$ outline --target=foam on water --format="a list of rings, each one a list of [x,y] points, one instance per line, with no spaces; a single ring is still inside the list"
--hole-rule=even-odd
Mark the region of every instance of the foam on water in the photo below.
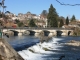
[[[40,59],[40,60],[43,60],[43,58],[42,57],[48,54],[53,54],[54,53],[55,54],[55,52],[51,52],[51,51],[45,51],[43,48],[45,48],[50,50],[59,50],[58,47],[63,47],[58,44],[58,41],[63,40],[58,38],[54,38],[53,36],[52,41],[49,42],[45,42],[41,44],[41,43],[38,43],[35,45],[34,46],[30,47],[27,50],[23,50],[18,52],[24,58],[24,60],[39,60]],[[32,51],[29,50],[32,50]],[[32,51],[34,51],[32,52]]]

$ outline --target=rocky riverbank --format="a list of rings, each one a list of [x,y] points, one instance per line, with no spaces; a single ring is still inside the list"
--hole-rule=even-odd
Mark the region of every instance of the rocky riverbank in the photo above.
[[[7,40],[1,39],[0,40],[0,60],[24,60],[12,47],[8,44],[9,43],[5,41]]]
[[[72,40],[68,41],[70,42],[65,43],[65,44],[73,46],[78,46],[76,47],[80,46],[80,41]]]

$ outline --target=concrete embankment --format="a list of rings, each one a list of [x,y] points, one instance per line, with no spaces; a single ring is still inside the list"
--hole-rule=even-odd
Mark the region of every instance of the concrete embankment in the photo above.
[[[12,48],[8,42],[3,39],[0,38],[0,60],[25,60]]]

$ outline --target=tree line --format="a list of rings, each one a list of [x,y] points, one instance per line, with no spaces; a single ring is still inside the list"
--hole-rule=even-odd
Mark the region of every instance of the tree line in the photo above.
[[[48,21],[48,27],[62,27],[64,24],[67,25],[70,23],[68,22],[72,22],[76,20],[75,16],[74,14],[70,20],[68,16],[66,18],[62,17],[59,17],[59,16],[56,10],[51,3],[47,17]]]
[[[74,14],[70,20],[68,16],[66,18],[62,16],[59,16],[56,10],[51,3],[49,10],[48,8],[48,12],[47,10],[43,10],[41,14],[41,16],[44,16],[42,17],[47,18],[47,24],[48,22],[47,27],[62,27],[63,25],[67,25],[71,22],[76,21],[75,15]],[[38,22],[35,22],[35,19],[30,19],[28,23],[28,26],[31,27],[36,27],[37,26],[36,23]],[[24,25],[24,23],[17,20],[15,20],[18,26],[20,27]],[[6,19],[10,18],[4,14],[3,15]],[[0,12],[0,18],[2,18],[2,14]],[[6,13],[10,13],[8,10]],[[1,22],[0,21],[0,23],[1,23]]]
[[[47,10],[43,10],[41,14],[44,18],[47,18],[47,23],[48,23],[47,27],[62,27],[63,25],[67,25],[71,22],[76,21],[75,15],[74,14],[70,20],[68,16],[66,18],[62,16],[60,17],[57,12],[55,8],[54,8],[52,4],[51,4],[49,9],[47,13]],[[37,25],[33,22],[35,21],[30,20],[29,26],[35,26]],[[34,24],[33,25],[33,23],[34,23]]]

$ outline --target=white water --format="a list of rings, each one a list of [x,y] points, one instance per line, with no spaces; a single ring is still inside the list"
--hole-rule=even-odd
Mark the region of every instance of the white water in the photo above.
[[[50,42],[45,42],[41,44],[41,43],[38,43],[36,45],[33,46],[28,48],[29,49],[23,50],[18,52],[22,57],[24,60],[44,60],[44,59],[42,58],[43,56],[47,56],[48,54],[58,54],[56,52],[46,51],[43,48],[46,48],[50,50],[60,50],[58,49],[59,47],[64,47],[59,44],[58,41],[61,41],[62,39],[59,39],[59,38],[52,38],[52,40]],[[29,51],[32,50],[33,52]],[[55,59],[58,59],[58,58],[55,58]],[[47,60],[47,58],[45,60]],[[33,53],[33,52],[35,52]],[[50,59],[49,60],[50,60]]]

